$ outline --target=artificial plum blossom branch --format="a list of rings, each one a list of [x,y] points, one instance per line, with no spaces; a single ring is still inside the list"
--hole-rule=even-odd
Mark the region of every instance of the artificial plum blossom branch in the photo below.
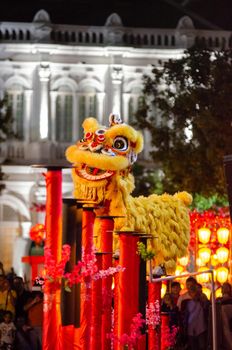
[[[65,272],[65,267],[70,258],[70,253],[71,249],[69,245],[65,244],[62,248],[61,259],[58,263],[56,263],[49,247],[45,247],[44,251],[45,261],[44,268],[45,266],[45,275],[42,280],[38,278],[39,283],[43,285],[44,288],[48,287],[54,291],[59,289],[64,281],[64,286],[67,291],[70,291],[70,289],[73,285],[84,281],[89,276],[91,280],[95,280],[113,275],[118,272],[125,270],[120,266],[114,267],[110,267],[106,270],[98,270],[96,257],[94,249],[87,255],[83,249],[82,256],[82,260],[77,263],[73,268],[71,272]]]

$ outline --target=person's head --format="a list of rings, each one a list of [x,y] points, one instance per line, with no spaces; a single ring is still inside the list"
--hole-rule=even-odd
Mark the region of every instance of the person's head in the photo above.
[[[163,301],[166,305],[171,307],[172,305],[173,307],[173,302],[172,297],[170,293],[166,293],[163,298]]]
[[[186,289],[189,291],[192,286],[196,286],[197,284],[197,282],[195,278],[191,277],[189,277],[188,279],[187,277],[186,284]]]
[[[24,285],[23,278],[19,276],[17,276],[13,278],[13,284],[12,282],[13,288],[17,293],[18,293],[22,292],[24,289]]]
[[[179,295],[181,288],[180,283],[176,281],[175,281],[171,283],[171,293],[175,295]]]
[[[5,323],[10,323],[13,319],[13,315],[11,311],[6,311],[4,314],[3,318]]]
[[[202,285],[199,283],[196,284],[199,294],[200,293],[202,293]]]
[[[198,289],[197,284],[192,284],[189,288],[188,290],[189,294],[192,299],[196,299],[199,295],[199,293]]]
[[[222,286],[221,288],[222,292],[222,296],[225,297],[225,296],[230,297],[232,296],[232,289],[231,285],[227,282],[225,282]]]

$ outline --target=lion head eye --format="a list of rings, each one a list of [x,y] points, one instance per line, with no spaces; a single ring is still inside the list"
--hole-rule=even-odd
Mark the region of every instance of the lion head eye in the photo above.
[[[106,129],[99,129],[95,131],[95,134],[99,136],[102,135],[104,135],[106,131]]]
[[[119,136],[121,137],[116,137],[114,140],[113,144],[113,148],[120,151],[126,151],[128,148],[128,142],[126,138]]]

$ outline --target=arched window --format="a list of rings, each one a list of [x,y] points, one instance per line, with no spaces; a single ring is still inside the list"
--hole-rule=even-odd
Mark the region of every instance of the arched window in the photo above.
[[[24,138],[24,125],[23,118],[24,110],[23,112],[24,107],[23,103],[24,99],[24,95],[22,86],[15,84],[10,87],[6,90],[7,96],[8,106],[10,107],[11,113],[14,121],[13,122],[13,128],[17,138],[21,140]]]
[[[133,123],[135,120],[135,115],[138,110],[139,109],[143,107],[144,103],[144,97],[145,96],[141,95],[141,89],[138,87],[134,87],[131,92],[131,96],[129,100],[128,111],[128,120],[129,124]]]
[[[72,93],[69,87],[67,86],[61,86],[58,90],[58,91],[56,99],[56,140],[62,142],[69,142],[72,140],[73,118],[73,98]]]
[[[97,98],[95,89],[92,87],[86,87],[83,92],[80,93],[79,100],[79,119],[80,131],[80,135],[82,135],[82,130],[81,126],[84,119],[88,117],[92,117],[97,118]]]

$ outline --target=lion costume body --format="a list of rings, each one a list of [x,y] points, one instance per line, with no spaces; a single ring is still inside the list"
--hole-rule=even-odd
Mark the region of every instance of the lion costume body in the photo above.
[[[95,118],[88,118],[83,122],[84,138],[67,149],[66,154],[67,159],[73,164],[72,175],[74,183],[74,197],[83,200],[90,201],[102,205],[103,209],[96,209],[98,215],[123,216],[115,219],[115,230],[127,231],[127,230],[150,234],[154,237],[151,244],[154,250],[156,264],[165,264],[167,272],[174,272],[177,257],[185,256],[189,239],[189,219],[188,206],[192,200],[191,195],[186,192],[180,192],[173,195],[166,194],[135,197],[131,196],[134,186],[134,178],[131,172],[131,166],[136,160],[138,154],[143,150],[143,136],[132,127],[121,122],[120,118],[110,115],[110,127],[100,126]]]

